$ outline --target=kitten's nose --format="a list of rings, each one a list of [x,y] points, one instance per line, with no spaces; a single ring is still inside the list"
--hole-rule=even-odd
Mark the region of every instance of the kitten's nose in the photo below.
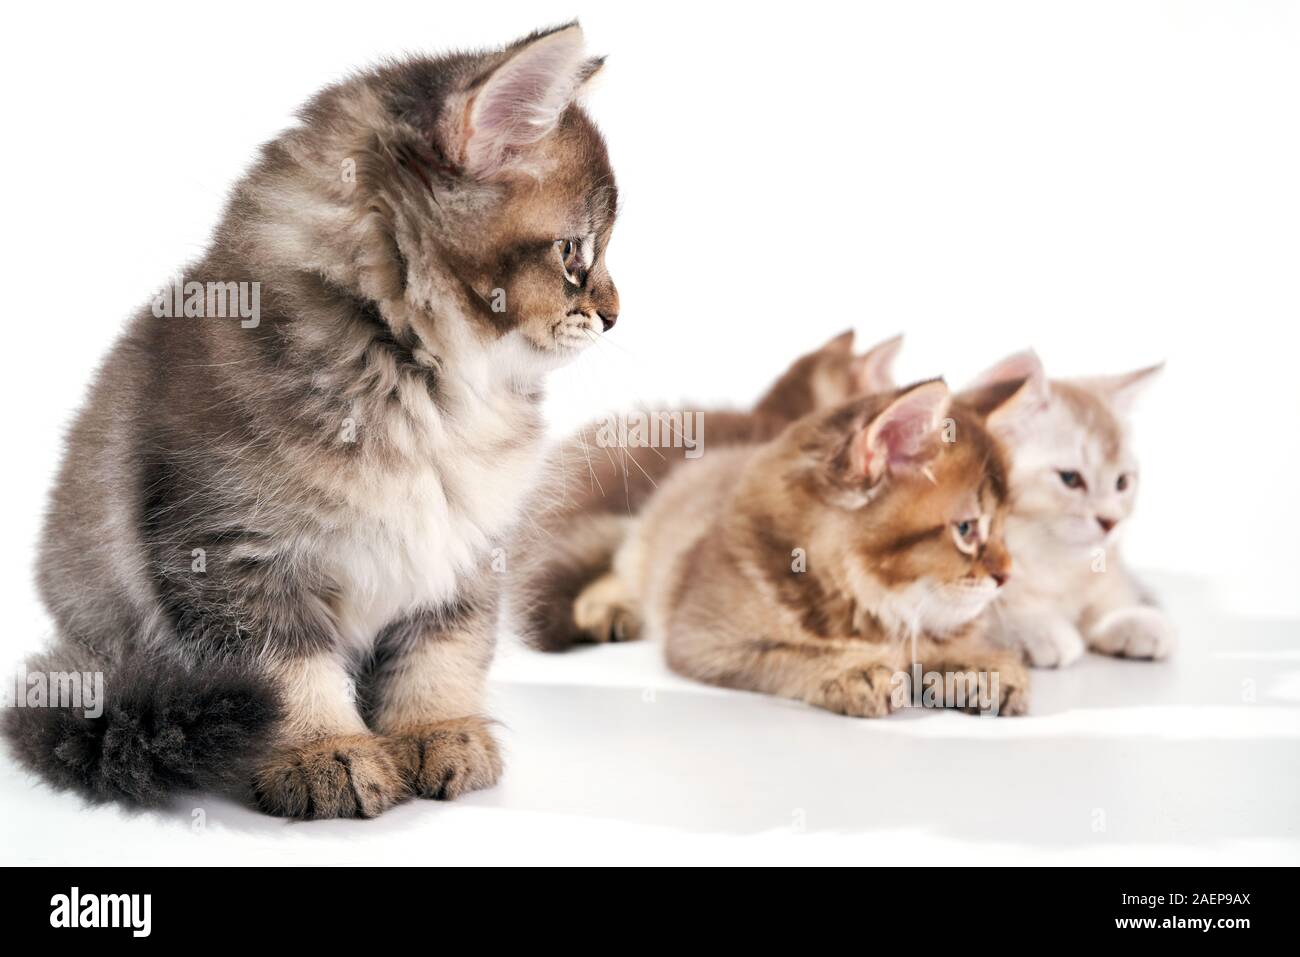
[[[1001,588],[1009,579],[1013,566],[1011,557],[1000,539],[996,537],[985,546],[982,558],[983,569],[995,583],[996,587]]]
[[[602,323],[603,331],[609,331],[616,323],[618,314],[615,312],[596,311]]]
[[[1097,516],[1097,521],[1104,533],[1109,533],[1117,524],[1119,520],[1101,516]]]

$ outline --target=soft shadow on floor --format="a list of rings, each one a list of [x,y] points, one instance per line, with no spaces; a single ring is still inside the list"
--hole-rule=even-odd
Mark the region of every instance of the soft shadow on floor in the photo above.
[[[1033,719],[981,719],[952,714],[914,713],[879,721],[857,721],[750,694],[719,697],[659,694],[652,703],[634,692],[556,686],[511,688],[508,705],[512,760],[506,781],[481,801],[519,809],[607,818],[701,832],[751,833],[785,827],[810,831],[856,831],[915,827],[959,838],[1061,846],[1106,841],[1182,843],[1291,834],[1300,818],[1300,751],[1294,738],[1176,740],[1152,735],[1027,737],[1010,732],[1010,723]],[[973,738],[953,724],[954,736],[905,734],[900,721],[1007,721],[1007,737],[987,732]]]
[[[911,712],[871,721],[848,719],[777,698],[698,687],[668,674],[659,649],[641,642],[553,657],[517,651],[497,673],[492,696],[507,753],[506,776],[498,786],[448,805],[413,800],[374,821],[285,822],[211,794],[181,797],[167,810],[137,814],[178,835],[206,817],[226,830],[272,838],[358,837],[405,834],[432,815],[456,815],[460,809],[523,811],[663,827],[689,833],[750,834],[777,830],[862,834],[907,828],[958,839],[1070,848],[1102,844],[1201,845],[1232,839],[1295,839],[1300,826],[1300,629],[1295,622],[1230,620],[1201,612],[1186,597],[1177,607],[1184,643],[1174,660],[1159,663],[1124,661],[1091,655],[1065,670],[1034,671],[1031,716],[1018,719],[982,719],[947,713]],[[26,800],[43,801],[43,787],[7,780]]]

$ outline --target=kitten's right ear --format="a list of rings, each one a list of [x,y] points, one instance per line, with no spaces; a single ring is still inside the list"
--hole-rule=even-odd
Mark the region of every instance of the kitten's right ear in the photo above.
[[[565,109],[573,102],[580,86],[593,76],[602,62],[586,57],[584,34],[577,22],[521,43],[506,59],[451,102],[443,132],[448,154],[457,159],[468,174],[486,180],[504,171],[518,152],[533,145],[554,130]]]
[[[599,74],[602,70],[606,61],[606,56],[589,57],[579,71],[578,82],[578,87],[584,87]]]
[[[933,380],[915,386],[894,399],[887,407],[866,423],[851,440],[849,448],[849,465],[855,478],[874,484],[887,473],[896,474],[918,471],[939,452],[939,429],[949,409],[951,397],[948,387],[942,380]]]
[[[1033,422],[1048,406],[1051,394],[1050,384],[1040,359],[1032,349],[1008,357],[977,378],[970,393],[969,404],[985,417],[986,426],[992,434],[1004,442],[1014,445],[1031,427]]]
[[[855,394],[871,394],[891,391],[897,388],[892,369],[892,365],[901,349],[903,338],[901,334],[880,342],[862,355],[854,358],[851,370],[856,385]]]
[[[1030,349],[1008,356],[980,374],[967,387],[972,390],[996,383],[1024,380],[1034,376],[1043,376],[1043,367],[1041,361],[1034,350]]]

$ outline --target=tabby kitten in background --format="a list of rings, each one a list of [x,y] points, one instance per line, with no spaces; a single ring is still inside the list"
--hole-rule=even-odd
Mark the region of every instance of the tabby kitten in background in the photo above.
[[[1086,649],[1114,656],[1154,659],[1167,657],[1176,647],[1176,631],[1170,618],[1155,605],[1120,561],[1119,539],[1135,506],[1139,472],[1127,417],[1135,399],[1161,369],[1160,365],[1117,376],[1072,380],[1049,380],[1034,352],[1012,356],[978,378],[967,400],[1014,387],[1026,389],[1033,412],[993,427],[1011,453],[1011,505],[1006,524],[1006,541],[1015,561],[1015,575],[989,611],[991,633],[1000,643],[1023,650],[1031,664],[1042,667],[1064,666],[1078,659]]]
[[[624,632],[624,619],[601,617],[613,607],[579,600],[585,589],[610,571],[614,553],[626,534],[627,526],[658,487],[686,457],[686,449],[676,445],[642,449],[601,447],[598,425],[590,425],[560,444],[551,455],[551,474],[538,488],[528,511],[536,520],[513,570],[510,592],[512,612],[527,642],[544,651],[561,651],[576,643],[615,641],[635,637]],[[688,410],[701,418],[708,450],[769,439],[790,423],[813,410],[831,408],[854,396],[895,388],[890,367],[901,345],[901,335],[879,343],[860,355],[853,352],[854,334],[850,329],[798,359],[769,387],[751,410]]]
[[[892,392],[870,396],[800,418],[769,442],[708,451],[694,468],[677,470],[651,499],[616,554],[613,571],[591,587],[585,600],[619,607],[618,615],[637,620],[648,637],[663,640],[671,669],[703,682],[792,698],[845,715],[882,716],[899,705],[897,677],[915,660],[927,671],[997,675],[997,713],[1020,714],[1028,707],[1028,676],[1018,656],[987,642],[980,616],[1008,579],[1011,563],[1002,538],[1007,480],[1003,453],[978,413],[951,402],[948,388],[937,380]],[[1008,424],[1019,416],[1023,398],[1012,394],[988,412],[988,422]]]
[[[511,530],[539,468],[543,429],[538,406],[544,377],[614,324],[620,305],[604,259],[615,217],[616,191],[603,140],[576,100],[602,61],[587,56],[580,27],[572,24],[529,36],[501,50],[394,61],[324,89],[302,108],[299,123],[268,144],[235,189],[208,251],[183,274],[186,282],[260,283],[261,316],[251,326],[225,319],[161,319],[142,309],[110,353],[70,434],[40,548],[38,586],[59,630],[56,648],[28,664],[29,670],[105,672],[106,708],[97,719],[64,708],[8,709],[3,727],[19,758],[53,784],[96,798],[156,805],[175,789],[228,788],[248,793],[268,813],[302,818],[371,817],[410,795],[445,799],[496,782],[502,761],[483,712],[485,676],[493,651],[497,584],[488,564]]]

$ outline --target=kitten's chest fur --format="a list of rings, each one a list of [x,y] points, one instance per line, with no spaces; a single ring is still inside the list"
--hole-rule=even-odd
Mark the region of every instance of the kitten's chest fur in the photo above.
[[[521,504],[541,465],[541,428],[533,401],[500,388],[488,401],[469,402],[450,414],[433,405],[415,410],[416,430],[404,421],[400,438],[410,446],[397,464],[367,465],[345,483],[346,519],[327,540],[326,568],[340,590],[337,608],[338,627],[345,645],[364,653],[385,625],[418,611],[454,602],[467,576],[489,575],[493,549],[509,549],[508,532],[519,517]]]

